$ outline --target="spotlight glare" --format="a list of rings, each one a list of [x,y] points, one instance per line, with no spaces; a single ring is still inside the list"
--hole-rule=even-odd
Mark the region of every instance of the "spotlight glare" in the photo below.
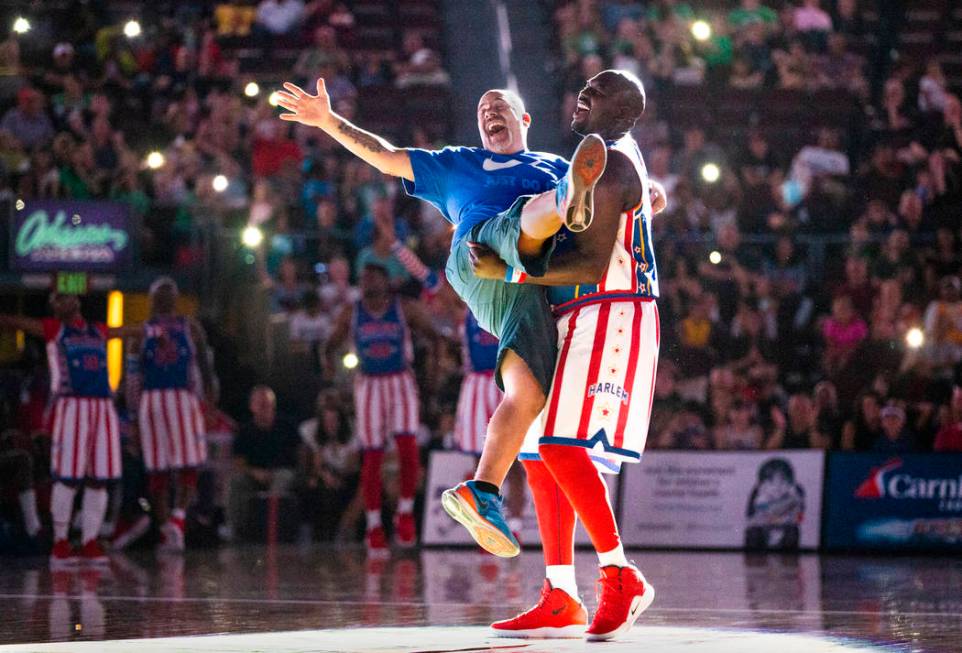
[[[250,98],[256,97],[260,91],[259,85],[255,82],[251,80],[244,88],[244,95]]]
[[[704,165],[701,169],[701,175],[703,180],[709,183],[715,183],[720,179],[721,171],[717,164],[709,162]]]
[[[359,360],[355,353],[347,353],[344,357],[342,362],[345,368],[350,370],[356,368],[359,363]]]
[[[718,265],[722,260],[722,256],[720,252],[716,250],[712,250],[709,255],[709,262],[714,265]]]
[[[277,91],[275,91],[270,94],[268,98],[268,102],[272,107],[276,107],[278,104],[278,100],[279,96]]]
[[[691,32],[694,38],[698,41],[706,41],[711,37],[712,33],[711,25],[706,20],[697,20],[692,23]]]
[[[226,176],[222,174],[218,174],[213,178],[212,182],[212,186],[215,191],[219,193],[225,191],[228,186],[228,180]]]
[[[22,16],[18,16],[14,21],[12,28],[15,33],[20,34],[25,34],[31,29],[31,25],[28,19],[27,19]]]
[[[925,339],[924,333],[919,327],[913,327],[908,330],[905,337],[905,340],[908,347],[914,349],[918,349],[923,346]]]
[[[128,20],[123,27],[123,31],[126,37],[132,39],[137,37],[142,33],[142,29],[140,23],[136,20]]]
[[[252,249],[256,248],[264,241],[264,235],[262,230],[255,226],[247,226],[242,233],[242,241],[245,246]]]
[[[149,169],[156,170],[164,166],[165,162],[165,155],[159,151],[151,151],[146,158],[146,164]]]

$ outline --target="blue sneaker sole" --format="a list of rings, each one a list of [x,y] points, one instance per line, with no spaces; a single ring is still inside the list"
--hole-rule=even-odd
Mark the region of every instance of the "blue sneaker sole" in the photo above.
[[[452,489],[443,492],[441,499],[442,506],[449,516],[462,525],[471,535],[478,545],[493,555],[504,558],[515,557],[520,554],[520,546],[513,538],[509,538],[499,529],[485,519]]]

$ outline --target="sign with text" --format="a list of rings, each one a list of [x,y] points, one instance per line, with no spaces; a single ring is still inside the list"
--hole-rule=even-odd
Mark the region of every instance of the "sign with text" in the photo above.
[[[962,552],[962,454],[951,453],[891,455],[867,453],[840,453],[829,455],[825,529],[825,545],[831,548],[903,549],[908,548],[943,549]]]
[[[125,267],[131,262],[131,228],[127,205],[115,202],[60,200],[25,200],[17,202],[13,215],[10,238],[10,258],[12,270],[32,272],[57,271],[102,272],[115,271]]]
[[[779,550],[813,549],[819,546],[824,458],[822,451],[720,452],[687,452],[653,451],[644,454],[641,464],[624,466],[621,523],[624,544],[632,546],[695,548],[741,548]]]
[[[432,545],[474,544],[473,540],[466,530],[446,513],[441,504],[441,495],[443,491],[473,477],[478,460],[472,455],[454,451],[433,451],[431,455],[428,468],[425,502],[425,510],[422,528],[422,543]],[[523,545],[539,544],[541,540],[537,524],[537,519],[524,473],[520,471],[516,476],[510,473],[503,489],[506,516],[511,517],[511,483],[516,482],[523,484],[524,499],[520,540]],[[618,476],[602,475],[609,487],[609,495],[616,501]],[[576,544],[591,544],[587,535],[580,523],[576,530],[575,539]]]

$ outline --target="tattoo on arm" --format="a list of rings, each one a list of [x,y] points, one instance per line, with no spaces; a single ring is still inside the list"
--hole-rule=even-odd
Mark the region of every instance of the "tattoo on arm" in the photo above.
[[[356,127],[345,121],[341,121],[338,125],[338,131],[355,141],[359,145],[372,152],[386,152],[387,150],[377,137]]]

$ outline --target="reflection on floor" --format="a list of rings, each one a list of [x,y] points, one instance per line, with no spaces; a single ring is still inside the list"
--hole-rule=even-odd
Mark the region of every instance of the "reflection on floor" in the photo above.
[[[522,651],[526,653],[580,651],[590,647],[581,641],[545,642],[489,638],[484,625],[511,615],[535,600],[543,572],[540,553],[532,550],[513,560],[499,560],[470,549],[401,552],[386,560],[367,560],[360,549],[249,548],[189,552],[184,558],[146,554],[113,557],[110,567],[51,572],[44,561],[0,560],[0,645],[0,651],[251,651]],[[778,653],[865,650],[906,651],[962,651],[962,560],[945,558],[871,558],[693,553],[636,552],[633,557],[659,591],[657,600],[625,642],[603,646],[604,651],[774,651]],[[589,608],[594,606],[594,558],[587,552],[578,554],[578,579]],[[130,638],[168,638],[152,642],[103,642]],[[41,642],[73,643],[42,646]]]

